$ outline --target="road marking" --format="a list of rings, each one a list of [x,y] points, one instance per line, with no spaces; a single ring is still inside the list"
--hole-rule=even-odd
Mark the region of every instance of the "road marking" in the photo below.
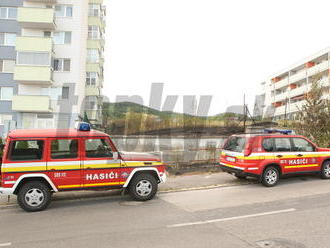
[[[247,215],[232,217],[225,218],[219,219],[215,219],[211,220],[194,222],[177,224],[169,225],[166,227],[171,228],[182,227],[186,226],[201,225],[219,222],[223,222],[228,221],[242,219],[257,217],[276,214],[285,213],[296,211],[296,209],[292,208],[288,209],[281,210],[268,212],[259,213],[255,214]]]
[[[4,243],[0,244],[0,247],[5,247],[10,246],[13,244],[9,242],[8,243]]]

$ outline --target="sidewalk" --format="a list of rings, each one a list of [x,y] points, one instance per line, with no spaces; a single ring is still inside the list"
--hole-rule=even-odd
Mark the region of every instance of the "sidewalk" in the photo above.
[[[220,173],[199,173],[189,174],[177,176],[168,176],[166,184],[159,184],[159,192],[165,193],[168,192],[184,191],[189,190],[210,189],[213,188],[247,184],[252,183],[254,180],[240,180],[226,173],[218,172]],[[75,200],[87,198],[105,197],[112,196],[116,196],[120,195],[120,190],[111,190],[109,191],[81,191],[63,192],[57,193],[53,195],[53,200]],[[0,206],[6,206],[16,204],[16,196],[0,196]]]

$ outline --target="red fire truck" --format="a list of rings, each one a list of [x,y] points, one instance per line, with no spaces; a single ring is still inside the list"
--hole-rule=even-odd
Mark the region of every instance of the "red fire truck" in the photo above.
[[[238,178],[244,178],[248,176],[257,177],[267,187],[275,186],[282,175],[308,173],[319,173],[323,179],[330,179],[330,149],[326,148],[321,148],[317,146],[305,137],[291,134],[290,130],[266,130],[266,132],[261,134],[250,134],[234,135],[229,138],[224,145],[220,158],[220,164],[223,170],[234,175]]]
[[[14,130],[9,133],[4,147],[1,167],[0,186],[0,194],[16,194],[19,205],[26,211],[39,211],[45,209],[50,203],[52,193],[71,190],[127,189],[130,195],[136,200],[143,201],[152,199],[156,195],[158,184],[166,181],[165,166],[157,156],[149,154],[126,154],[119,152],[109,136],[102,132],[91,130],[89,124],[81,123],[78,129],[57,130],[59,129],[45,130]]]

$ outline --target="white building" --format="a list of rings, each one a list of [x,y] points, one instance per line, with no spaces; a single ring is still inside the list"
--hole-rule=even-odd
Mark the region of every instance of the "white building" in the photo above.
[[[306,103],[305,98],[306,93],[308,93],[311,88],[313,77],[320,75],[321,77],[320,84],[325,87],[324,97],[329,98],[330,96],[329,85],[329,76],[330,60],[329,58],[330,48],[328,48],[308,57],[289,67],[275,74],[261,83],[262,89],[261,94],[257,96],[255,106],[255,115],[262,114],[262,117],[267,118],[271,118],[275,120],[284,119],[295,119],[297,116],[297,112],[302,109],[302,106]]]
[[[22,6],[17,8],[17,21],[21,28],[21,35],[16,37],[15,49],[17,53],[16,64],[13,73],[14,79],[18,84],[18,91],[12,98],[12,110],[17,113],[16,128],[63,128],[72,127],[77,120],[87,114],[89,119],[97,125],[101,120],[101,91],[103,83],[104,43],[105,20],[104,22],[105,9],[103,5],[103,0],[24,0]]]

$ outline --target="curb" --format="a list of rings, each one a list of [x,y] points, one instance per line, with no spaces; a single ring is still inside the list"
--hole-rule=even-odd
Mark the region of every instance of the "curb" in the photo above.
[[[241,183],[234,183],[220,184],[210,185],[198,187],[177,188],[172,188],[159,190],[158,194],[163,194],[179,192],[180,192],[203,190],[231,187],[235,186],[239,186],[255,184],[254,182],[243,182]],[[114,194],[112,195],[88,195],[81,197],[73,197],[61,198],[57,198],[51,199],[54,201],[78,201],[90,199],[98,199],[110,197],[114,197],[121,198],[121,194]],[[3,209],[8,209],[17,207],[19,205],[16,203],[13,203],[9,204],[0,204],[0,210]]]

